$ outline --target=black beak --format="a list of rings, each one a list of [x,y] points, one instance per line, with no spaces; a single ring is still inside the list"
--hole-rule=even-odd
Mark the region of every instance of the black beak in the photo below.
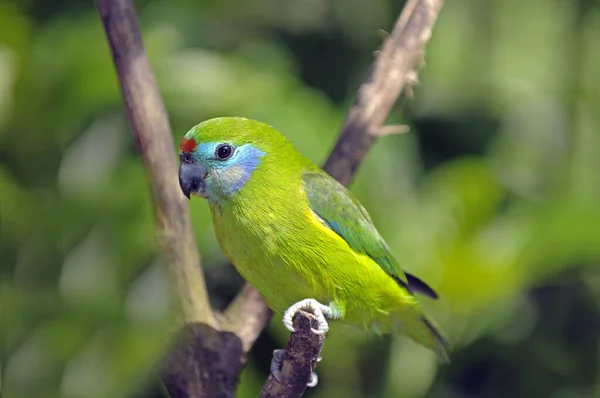
[[[199,196],[206,196],[205,185],[204,179],[207,173],[206,169],[202,166],[196,163],[191,163],[181,162],[179,170],[179,181],[180,187],[184,195],[189,199],[191,194],[196,194]]]

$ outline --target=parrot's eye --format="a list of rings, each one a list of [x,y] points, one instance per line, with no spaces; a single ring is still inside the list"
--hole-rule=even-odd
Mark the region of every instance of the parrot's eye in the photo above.
[[[217,147],[215,152],[215,156],[220,160],[225,160],[229,159],[232,155],[234,151],[233,147],[230,145],[226,144],[222,144]]]
[[[192,154],[190,153],[181,153],[180,156],[180,161],[184,163],[194,163],[194,158]]]

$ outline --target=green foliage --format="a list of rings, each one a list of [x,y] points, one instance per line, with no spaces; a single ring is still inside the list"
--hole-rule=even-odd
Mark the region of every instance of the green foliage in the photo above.
[[[320,385],[306,395],[316,397],[398,396],[403,397],[588,397],[600,395],[600,232],[600,89],[597,73],[600,68],[600,4],[596,1],[532,0],[447,1],[433,34],[414,99],[392,114],[390,120],[410,124],[411,133],[379,140],[361,168],[352,189],[363,203],[402,266],[439,290],[440,302],[422,301],[456,346],[451,365],[438,369],[434,356],[402,338],[377,338],[363,333],[329,336],[319,368]],[[125,122],[117,81],[102,28],[91,2],[29,1],[0,3],[0,326],[3,397],[93,397],[160,396],[155,370],[173,321],[169,297],[157,254],[149,190]],[[176,143],[191,126],[211,116],[245,116],[266,121],[287,135],[302,153],[321,164],[334,143],[338,129],[380,41],[375,30],[390,28],[401,6],[392,1],[238,1],[138,1],[144,38],[171,120]],[[215,303],[222,306],[239,284],[216,244],[206,207],[192,206],[193,224]],[[239,397],[253,397],[265,379],[271,350],[284,345],[287,335],[276,318],[253,352],[241,380]]]

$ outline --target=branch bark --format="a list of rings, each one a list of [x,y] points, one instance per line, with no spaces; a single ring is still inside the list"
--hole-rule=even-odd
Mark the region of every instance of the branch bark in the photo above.
[[[164,361],[163,380],[172,398],[193,398],[219,396],[233,396],[235,384],[245,361],[245,354],[270,320],[271,314],[259,293],[249,285],[244,288],[223,317],[218,317],[211,309],[201,268],[201,262],[190,220],[188,207],[177,183],[177,165],[171,131],[165,109],[158,90],[152,70],[145,52],[136,12],[132,0],[97,0],[97,8],[105,30],[118,76],[129,125],[149,181],[153,199],[158,243],[170,282],[170,291],[177,300],[182,330],[176,338],[176,344]]]
[[[149,180],[153,199],[158,243],[171,283],[171,289],[179,300],[179,304],[185,323],[201,322],[216,328],[216,321],[210,308],[203,275],[200,271],[200,259],[191,225],[188,208],[177,184],[177,166],[173,151],[174,145],[166,113],[148,60],[145,53],[136,13],[132,2],[128,0],[97,0],[97,7],[105,29],[120,83],[122,95],[130,128]]]
[[[350,184],[357,169],[376,139],[385,134],[384,123],[402,90],[417,81],[416,73],[422,62],[424,54],[424,47],[431,35],[432,30],[444,0],[408,0],[390,35],[386,38],[381,51],[373,64],[368,79],[358,90],[356,101],[347,116],[338,140],[324,167],[329,174],[345,185]]]
[[[164,361],[163,379],[171,398],[192,398],[222,396],[233,396],[238,377],[245,362],[245,356],[240,339],[233,333],[219,331],[220,327],[210,306],[200,262],[200,258],[190,220],[188,207],[177,183],[177,166],[172,135],[164,107],[142,41],[137,15],[131,0],[97,0],[97,6],[107,37],[118,76],[129,125],[150,184],[154,205],[157,239],[170,282],[170,290],[177,299],[179,317],[182,328],[176,346]]]
[[[280,361],[274,355],[272,365],[272,370],[260,394],[260,398],[288,398],[301,397],[305,391],[319,359],[326,335],[316,335],[311,332],[311,328],[318,328],[318,323],[312,314],[301,311],[294,317],[294,328],[296,332],[292,333]],[[276,368],[277,378],[274,374],[273,368]]]
[[[248,352],[262,331],[268,324],[272,316],[272,312],[267,306],[264,300],[258,291],[248,283],[246,282],[240,292],[226,310],[222,319],[223,329],[233,332],[241,339],[244,352]]]
[[[239,337],[233,333],[218,331],[205,324],[199,323],[187,324],[174,341],[174,345],[164,362],[162,376],[163,382],[171,398],[197,398],[234,397],[238,378],[245,363],[245,354]]]

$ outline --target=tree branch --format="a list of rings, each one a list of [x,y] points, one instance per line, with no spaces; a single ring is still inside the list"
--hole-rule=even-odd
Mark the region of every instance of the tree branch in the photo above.
[[[132,2],[128,0],[97,0],[97,7],[102,20],[112,53],[120,83],[122,95],[130,127],[149,180],[153,198],[158,242],[171,284],[171,291],[178,296],[184,322],[201,322],[216,328],[216,322],[210,307],[203,276],[199,268],[200,260],[189,216],[189,211],[177,183],[177,166],[173,151],[174,145],[166,114],[142,41],[136,13]]]
[[[267,306],[264,300],[258,291],[247,282],[231,304],[227,308],[221,321],[223,329],[235,333],[242,341],[244,352],[248,352],[262,331],[268,324],[272,316],[272,312]]]
[[[245,356],[240,339],[234,333],[218,331],[205,324],[196,323],[186,325],[180,333],[163,365],[162,378],[170,398],[195,398],[234,397],[238,379],[245,363]]]
[[[371,72],[367,80],[358,91],[356,101],[348,114],[339,138],[324,167],[329,174],[345,185],[350,184],[358,167],[376,139],[384,133],[384,123],[402,90],[417,81],[416,72],[423,60],[424,47],[431,35],[432,29],[444,0],[408,0],[390,35],[386,39],[382,49],[372,66]]]
[[[210,306],[188,209],[177,182],[177,166],[172,135],[164,107],[142,41],[137,16],[131,0],[97,0],[97,7],[108,39],[119,80],[123,99],[131,131],[134,138],[150,184],[153,199],[158,244],[166,267],[172,293],[177,299],[178,312],[183,327],[176,345],[164,362],[163,377],[167,390],[172,398],[194,398],[220,396],[233,396],[238,377],[245,362],[245,355],[239,338],[233,333],[219,331],[219,326]]]
[[[261,391],[260,398],[289,398],[300,397],[304,394],[308,383],[319,359],[326,335],[316,335],[311,332],[311,328],[318,328],[318,323],[313,315],[301,310],[294,318],[294,327],[297,331],[291,334],[285,350],[280,358],[273,357],[271,373]]]

